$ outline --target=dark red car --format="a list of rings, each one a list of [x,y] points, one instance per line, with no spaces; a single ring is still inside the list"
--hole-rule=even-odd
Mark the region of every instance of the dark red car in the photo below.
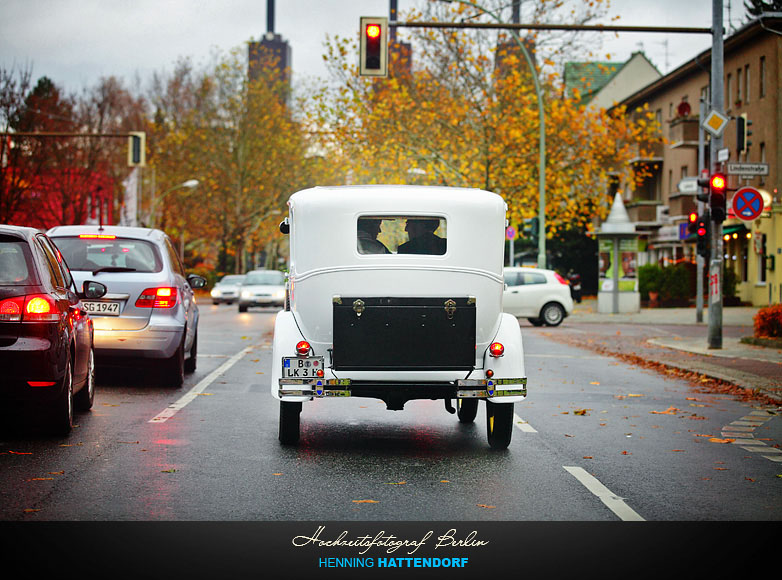
[[[17,403],[24,407],[31,406],[42,413],[49,431],[65,435],[72,429],[74,409],[87,411],[93,404],[95,388],[92,320],[82,306],[81,298],[100,298],[108,291],[105,285],[92,281],[85,282],[80,293],[76,289],[69,269],[59,252],[47,236],[34,228],[0,225],[0,370],[0,400],[5,408]]]

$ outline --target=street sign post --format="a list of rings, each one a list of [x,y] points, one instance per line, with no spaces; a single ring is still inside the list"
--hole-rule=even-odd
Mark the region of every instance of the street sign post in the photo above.
[[[734,214],[740,219],[746,221],[752,221],[758,218],[762,213],[764,206],[764,202],[760,193],[757,189],[750,187],[744,187],[737,190],[732,200],[732,206]]]

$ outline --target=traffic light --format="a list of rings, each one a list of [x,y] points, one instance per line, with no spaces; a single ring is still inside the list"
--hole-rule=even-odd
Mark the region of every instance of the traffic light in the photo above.
[[[701,189],[696,196],[697,200],[701,202],[708,203],[709,201],[710,177],[701,177],[697,178],[697,184]]]
[[[752,142],[747,139],[753,133],[747,129],[752,123],[752,121],[748,120],[746,113],[742,113],[739,117],[736,118],[737,128],[737,144],[736,148],[738,153],[747,152]]]
[[[537,216],[532,218],[528,218],[523,220],[523,231],[525,239],[529,239],[536,244],[538,239],[539,231],[539,220]]]
[[[360,76],[386,77],[388,66],[388,17],[360,17],[360,72]]]
[[[697,225],[699,216],[698,216],[697,212],[690,212],[688,215],[688,224],[687,229],[689,234],[696,233],[697,229]]]
[[[133,167],[145,167],[145,132],[129,132],[128,153],[128,166]]]
[[[727,180],[724,174],[716,173],[710,177],[710,190],[709,199],[711,218],[713,222],[721,223],[725,220],[727,208],[726,205],[726,194]]]
[[[708,259],[710,252],[710,233],[709,216],[708,214],[697,217],[695,231],[697,238],[697,254]]]

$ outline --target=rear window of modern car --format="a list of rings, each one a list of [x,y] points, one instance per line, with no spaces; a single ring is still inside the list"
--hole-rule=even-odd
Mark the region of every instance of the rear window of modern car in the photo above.
[[[245,278],[243,284],[248,285],[284,285],[285,282],[283,272],[271,271],[269,272],[261,272],[248,274]]]
[[[447,230],[446,221],[443,217],[429,216],[393,216],[371,215],[359,217],[357,221],[357,249],[360,254],[410,254],[441,255],[445,254],[447,245]]]
[[[12,240],[0,239],[0,284],[5,285],[26,285],[32,283],[30,269],[28,265],[28,259],[25,252],[27,244],[20,240]]]
[[[104,268],[118,267],[131,269],[132,271],[144,273],[160,272],[162,268],[162,261],[158,250],[155,245],[145,240],[118,237],[105,239],[97,238],[69,237],[57,237],[52,239],[61,252],[70,270],[87,271],[94,271]]]

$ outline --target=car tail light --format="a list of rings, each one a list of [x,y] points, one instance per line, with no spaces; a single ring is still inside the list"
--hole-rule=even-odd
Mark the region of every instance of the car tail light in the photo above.
[[[499,357],[503,356],[504,350],[504,345],[498,342],[493,342],[489,348],[489,352],[490,356],[495,357]]]
[[[177,289],[173,287],[161,287],[157,288],[148,288],[143,291],[135,302],[135,306],[141,308],[173,308],[177,302]]]
[[[21,296],[0,301],[0,321],[14,321],[16,322],[21,321],[24,302],[24,297]]]
[[[55,381],[28,381],[28,385],[32,387],[43,387],[52,386],[56,384]]]
[[[306,341],[299,341],[296,346],[296,351],[299,356],[305,356],[310,353],[311,348],[311,344]]]
[[[47,321],[56,321],[60,319],[60,314],[53,299],[49,296],[45,294],[33,294],[35,295],[20,296],[4,300],[0,302],[0,321],[22,321],[26,322]]]
[[[555,272],[554,271],[554,275],[557,280],[562,284],[567,285],[569,285],[569,281],[561,276],[561,275]]]

